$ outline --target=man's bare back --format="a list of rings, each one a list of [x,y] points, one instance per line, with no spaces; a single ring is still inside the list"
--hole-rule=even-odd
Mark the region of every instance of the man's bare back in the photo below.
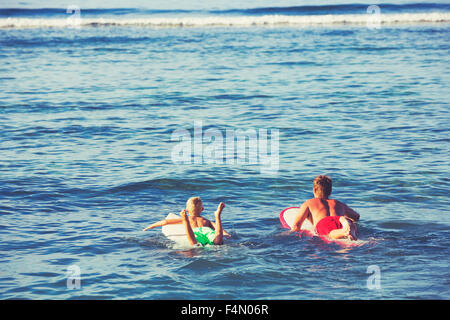
[[[294,231],[299,231],[305,219],[308,219],[314,226],[316,228],[319,222],[328,217],[341,217],[339,220],[341,224],[341,229],[332,231],[327,236],[334,238],[349,237],[355,241],[357,238],[356,233],[356,228],[352,222],[359,220],[359,214],[345,204],[337,200],[317,197],[308,200],[303,203],[295,220],[292,229]]]
[[[344,216],[344,215],[354,221],[358,220],[359,216],[356,212],[343,203],[337,200],[331,199],[317,198],[313,198],[306,201],[307,210],[309,211],[307,217],[314,226],[315,227],[320,220],[327,216]]]
[[[359,214],[345,204],[337,200],[332,199],[320,198],[313,198],[304,202],[300,208],[299,213],[295,222],[294,221],[294,225],[298,225],[299,229],[305,218],[306,218],[316,227],[317,223],[324,218],[328,216],[344,216],[348,218],[353,221],[359,220]]]

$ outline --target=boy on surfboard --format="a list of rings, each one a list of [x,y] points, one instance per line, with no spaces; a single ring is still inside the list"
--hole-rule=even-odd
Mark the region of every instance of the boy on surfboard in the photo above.
[[[295,220],[291,229],[293,231],[300,231],[301,226],[306,218],[313,224],[318,235],[323,236],[327,236],[332,239],[339,239],[346,238],[352,240],[357,240],[357,229],[354,222],[359,220],[360,216],[358,213],[340,201],[328,198],[332,191],[332,181],[328,176],[320,175],[314,179],[313,188],[314,198],[308,200],[303,203]]]
[[[186,204],[186,209],[184,209],[180,212],[181,218],[175,219],[166,219],[155,223],[142,230],[145,231],[157,227],[169,224],[184,224],[188,240],[192,246],[198,243],[203,245],[210,244],[219,245],[223,244],[223,236],[231,236],[222,228],[221,215],[225,205],[222,201],[215,212],[216,223],[214,223],[205,218],[201,217],[201,212],[204,210],[202,200],[198,197],[190,197]]]

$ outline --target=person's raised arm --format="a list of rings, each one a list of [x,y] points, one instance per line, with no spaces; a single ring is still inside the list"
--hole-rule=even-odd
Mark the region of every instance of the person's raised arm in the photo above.
[[[307,217],[310,212],[307,201],[305,202],[304,202],[300,208],[292,226],[291,231],[299,231],[301,230],[301,226]]]
[[[211,229],[216,230],[216,223],[211,221],[209,221]],[[223,229],[223,235],[229,238],[231,237],[231,235]]]
[[[181,217],[182,217],[182,221],[185,227],[186,235],[187,233],[187,238],[191,245],[194,245],[198,243],[195,237],[195,235],[191,226],[190,223],[188,215],[186,214],[186,210],[182,210],[180,213]]]

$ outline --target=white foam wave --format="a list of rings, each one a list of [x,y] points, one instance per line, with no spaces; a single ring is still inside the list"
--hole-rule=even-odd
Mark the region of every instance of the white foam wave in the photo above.
[[[5,29],[11,28],[15,29],[28,28],[63,28],[67,27],[130,26],[139,26],[161,28],[184,27],[239,27],[262,26],[309,26],[332,25],[364,25],[376,23],[382,25],[398,24],[437,23],[450,22],[450,12],[436,12],[434,13],[413,13],[391,14],[381,14],[377,16],[366,14],[328,15],[293,16],[283,15],[247,16],[215,16],[193,17],[171,17],[124,18],[122,19],[112,18],[108,19],[102,18],[81,18],[77,20],[72,18],[54,19],[26,18],[0,18],[0,28]]]

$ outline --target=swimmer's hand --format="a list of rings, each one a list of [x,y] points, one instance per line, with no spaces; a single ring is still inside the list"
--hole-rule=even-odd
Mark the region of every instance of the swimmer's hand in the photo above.
[[[188,218],[188,216],[185,209],[183,209],[180,213],[180,215],[182,218],[187,220]]]
[[[222,202],[221,201],[217,208],[218,213],[219,212],[223,211],[224,207],[225,209],[225,204]]]

